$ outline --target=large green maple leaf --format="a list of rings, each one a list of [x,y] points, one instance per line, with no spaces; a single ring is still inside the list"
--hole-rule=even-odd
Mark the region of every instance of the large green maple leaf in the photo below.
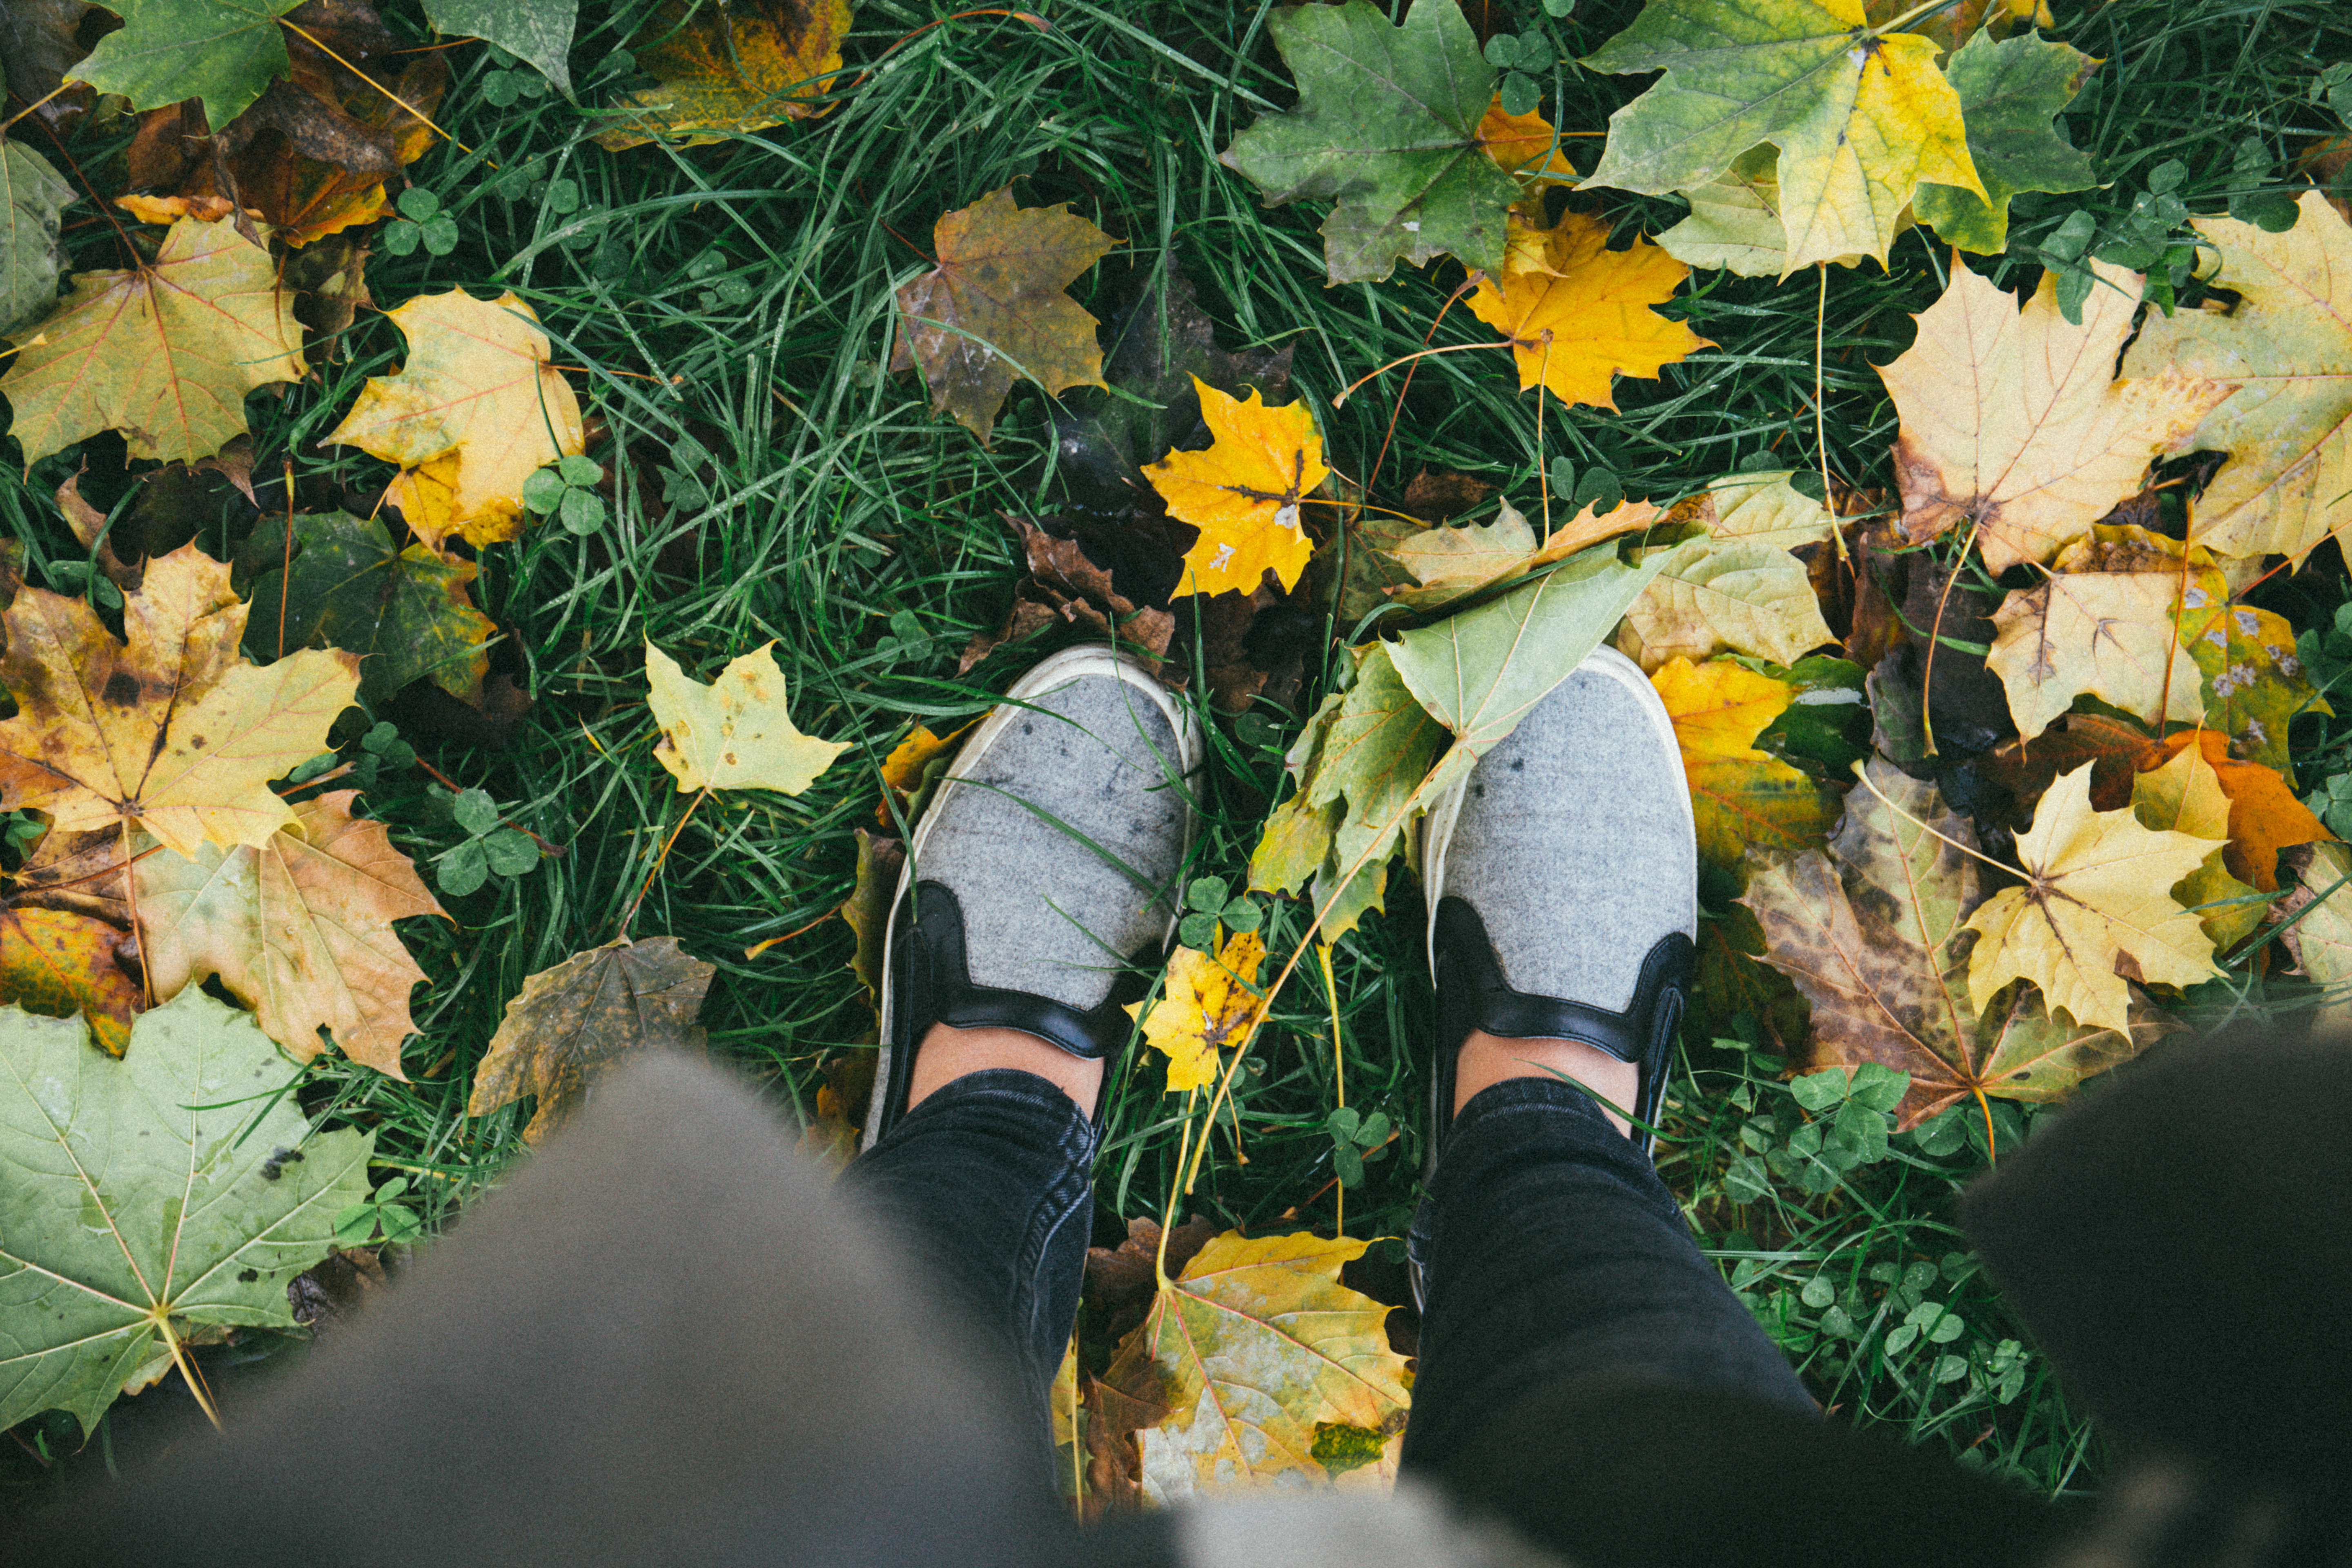
[[[1477,131],[1495,92],[1496,75],[1454,0],[1418,0],[1400,27],[1368,0],[1348,0],[1344,5],[1299,5],[1275,13],[1268,29],[1299,84],[1302,103],[1293,111],[1265,115],[1236,137],[1222,161],[1259,185],[1269,206],[1314,196],[1337,199],[1323,226],[1328,275],[1333,283],[1378,280],[1401,258],[1414,266],[1449,253],[1471,267],[1499,274],[1504,265],[1507,208],[1518,195],[1517,184],[1486,153]]]
[[[1960,99],[1969,156],[1987,195],[1948,185],[1923,183],[1915,197],[1915,215],[1948,242],[1979,254],[1997,254],[2005,249],[2010,198],[2021,192],[2058,193],[2084,189],[2095,184],[2095,172],[2088,155],[2068,143],[2054,127],[2055,117],[2078,92],[2098,62],[2068,45],[2022,34],[1997,42],[1979,31],[1950,58],[1945,74]]]
[[[1619,74],[1664,69],[1661,81],[1612,116],[1604,156],[1586,183],[1654,195],[1704,186],[1759,143],[1775,145],[1790,269],[1861,253],[1884,262],[1903,210],[1924,180],[1984,195],[1966,142],[1960,98],[1935,64],[1940,48],[1931,38],[1870,26],[1861,0],[1651,0],[1635,22],[1583,63],[1596,70]]]
[[[295,8],[302,0],[126,0],[116,8],[124,18],[125,26],[101,39],[96,49],[71,71],[72,79],[128,97],[138,110],[160,108],[194,97],[202,99],[210,126],[221,130],[262,95],[273,79],[289,74],[290,62],[279,17]]]
[[[248,1016],[192,988],[138,1018],[121,1060],[91,1045],[85,1023],[0,1008],[0,1426],[53,1407],[71,1411],[88,1432],[118,1393],[153,1382],[203,1327],[292,1327],[286,1286],[331,1249],[336,1213],[366,1198],[373,1135],[349,1129],[318,1135],[284,1089],[298,1071]]]

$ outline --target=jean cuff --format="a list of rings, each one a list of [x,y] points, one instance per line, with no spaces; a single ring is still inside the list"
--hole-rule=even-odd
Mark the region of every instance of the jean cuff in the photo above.
[[[1029,1148],[1058,1151],[1081,1170],[1090,1168],[1097,1135],[1091,1121],[1062,1089],[1042,1077],[1016,1068],[989,1068],[964,1075],[939,1088],[900,1118],[883,1142],[897,1142],[902,1129],[916,1137],[939,1121],[958,1118],[964,1110],[978,1110],[1010,1119],[1024,1130],[1019,1141]]]

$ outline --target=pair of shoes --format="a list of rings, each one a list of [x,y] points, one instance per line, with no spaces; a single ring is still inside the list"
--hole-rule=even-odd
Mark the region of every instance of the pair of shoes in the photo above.
[[[1027,673],[966,742],[913,835],[889,925],[880,1059],[866,1140],[868,1148],[903,1114],[916,1049],[932,1023],[1023,1029],[1081,1058],[1111,1058],[1132,1032],[1124,1005],[1143,994],[1177,918],[1176,883],[1193,832],[1191,783],[1202,752],[1198,728],[1150,675],[1105,646],[1056,654]],[[1639,1068],[1633,1120],[1654,1123],[1695,952],[1696,838],[1673,724],[1647,679],[1624,657],[1604,647],[1591,656],[1429,813],[1419,832],[1439,1022],[1432,1093],[1431,1164],[1452,1116],[1455,1056],[1474,1028],[1507,1037],[1580,1039]]]

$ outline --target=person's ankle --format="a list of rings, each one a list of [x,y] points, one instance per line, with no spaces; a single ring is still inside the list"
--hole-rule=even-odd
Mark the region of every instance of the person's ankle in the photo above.
[[[1619,1133],[1632,1135],[1628,1120],[1610,1106],[1630,1107],[1637,1097],[1638,1068],[1583,1042],[1559,1038],[1509,1038],[1475,1030],[1464,1040],[1455,1063],[1454,1115],[1478,1092],[1498,1082],[1525,1078],[1574,1080],[1604,1102],[1601,1107]]]
[[[930,1094],[960,1078],[981,1071],[1006,1068],[1026,1072],[1052,1083],[1067,1096],[1083,1115],[1091,1116],[1098,1098],[1105,1065],[1101,1060],[1078,1058],[1038,1037],[1021,1031],[999,1027],[962,1028],[934,1023],[919,1046],[908,1091],[908,1107],[910,1110]]]

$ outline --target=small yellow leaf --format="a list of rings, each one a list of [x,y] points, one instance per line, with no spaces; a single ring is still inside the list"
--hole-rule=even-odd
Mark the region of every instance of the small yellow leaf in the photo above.
[[[1674,723],[1694,808],[1700,852],[1721,866],[1738,867],[1749,848],[1794,851],[1819,846],[1837,816],[1836,802],[1795,767],[1751,746],[1756,737],[1788,707],[1794,694],[1789,686],[1725,659],[1697,664],[1678,656],[1653,673],[1652,679]]]
[[[2023,977],[2040,986],[2053,1010],[2063,1009],[2079,1023],[2128,1031],[2129,990],[2118,967],[2127,962],[2137,978],[2151,983],[2189,986],[2215,974],[2211,941],[2168,889],[2195,871],[2214,848],[2212,841],[2179,832],[2151,832],[2128,810],[2098,813],[2090,803],[2091,767],[2086,765],[2059,778],[2038,803],[2032,826],[2015,839],[2027,886],[2003,889],[1979,908],[1967,922],[1979,936],[1970,959],[1968,988],[1980,1011],[2010,980]]]
[[[1598,217],[1570,211],[1550,230],[1541,231],[1545,268],[1507,274],[1501,282],[1483,278],[1469,302],[1473,312],[1509,338],[1523,390],[1540,384],[1562,401],[1615,410],[1612,383],[1618,373],[1646,377],[1710,344],[1684,322],[1661,317],[1649,307],[1667,300],[1688,275],[1688,268],[1642,237],[1622,252],[1608,249],[1609,226]],[[1516,213],[1510,220],[1514,235],[1523,226]]]
[[[1251,990],[1265,955],[1264,940],[1255,931],[1229,936],[1215,957],[1190,948],[1180,949],[1169,967],[1163,995],[1143,1015],[1143,1003],[1129,1005],[1129,1016],[1141,1015],[1145,1041],[1168,1058],[1166,1089],[1175,1092],[1213,1084],[1220,1068],[1220,1051],[1241,1044],[1257,1014],[1261,999]]]
[[[1506,111],[1498,90],[1477,127],[1477,140],[1489,157],[1502,169],[1531,185],[1552,184],[1573,186],[1580,177],[1569,163],[1552,125],[1538,111],[1516,116]]]
[[[1302,525],[1300,505],[1328,476],[1311,412],[1302,401],[1268,409],[1255,389],[1244,403],[1195,378],[1193,383],[1213,444],[1207,451],[1172,451],[1145,471],[1174,518],[1199,527],[1202,535],[1184,557],[1186,574],[1178,595],[1255,591],[1269,569],[1286,592],[1297,584],[1315,548]]]
[[[561,374],[550,364],[550,342],[528,304],[511,292],[490,303],[454,290],[415,299],[386,314],[406,337],[412,353],[402,372],[371,379],[329,441],[352,445],[403,468],[385,493],[416,535],[435,550],[453,533],[478,546],[516,537],[523,525],[522,487],[537,469],[585,448],[578,401]]]
[[[617,124],[594,138],[606,151],[620,152],[661,137],[683,147],[708,144],[818,113],[842,64],[841,42],[853,16],[851,0],[734,0],[726,4],[695,4],[690,0],[668,0],[633,43],[637,69],[656,79],[655,85],[615,102]]]
[[[649,704],[665,737],[655,754],[677,780],[677,790],[763,788],[792,796],[805,791],[847,745],[804,736],[790,721],[784,676],[772,653],[773,642],[732,660],[714,683],[706,686],[687,677],[679,666],[648,641],[646,646]]]

